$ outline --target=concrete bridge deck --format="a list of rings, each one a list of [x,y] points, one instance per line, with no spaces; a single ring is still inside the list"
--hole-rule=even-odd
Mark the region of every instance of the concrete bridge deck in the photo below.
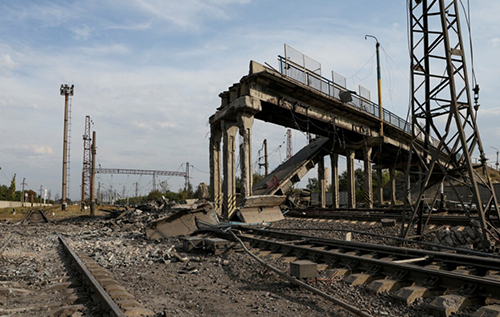
[[[348,174],[354,175],[354,158],[365,161],[365,173],[370,176],[373,163],[381,176],[381,169],[388,168],[393,178],[395,169],[404,170],[407,165],[412,137],[409,124],[403,119],[384,109],[384,123],[383,136],[380,132],[381,122],[377,105],[318,75],[299,68],[285,60],[281,59],[280,71],[262,65],[251,60],[249,74],[220,94],[221,105],[209,119],[211,127],[210,152],[211,162],[211,191],[216,202],[223,203],[224,209],[234,208],[234,198],[235,192],[234,139],[238,130],[244,141],[240,146],[240,161],[243,197],[252,195],[251,130],[254,118],[260,120],[332,139],[332,144],[329,153],[332,159],[332,186],[338,188],[338,170],[337,165],[338,155],[345,155],[348,163]],[[223,159],[224,183],[221,182],[221,139],[224,139]],[[354,189],[354,179],[351,183],[350,205],[355,206]],[[369,192],[366,199],[367,205],[373,205],[373,193]],[[365,184],[365,188],[371,188],[371,177],[365,177],[370,184]],[[320,171],[324,165],[322,158],[319,163]],[[415,140],[423,144],[423,140]],[[444,155],[440,159],[447,159]]]

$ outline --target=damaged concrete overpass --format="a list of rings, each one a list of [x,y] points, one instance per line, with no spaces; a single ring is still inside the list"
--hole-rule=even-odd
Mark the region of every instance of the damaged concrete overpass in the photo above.
[[[380,180],[383,168],[390,170],[392,188],[391,199],[395,204],[395,170],[406,170],[409,150],[412,139],[409,123],[387,110],[383,111],[384,121],[380,120],[378,105],[331,81],[284,58],[280,58],[280,71],[267,67],[254,61],[250,62],[249,74],[220,94],[221,105],[209,120],[211,129],[210,142],[210,184],[211,196],[218,210],[227,220],[236,208],[235,139],[238,133],[242,136],[239,152],[242,187],[241,194],[243,198],[268,191],[253,187],[251,152],[252,125],[255,119],[310,133],[322,138],[320,155],[315,156],[311,161],[309,156],[300,157],[296,154],[288,165],[278,167],[271,178],[281,173],[281,179],[288,180],[277,185],[283,194],[306,173],[296,173],[297,166],[308,166],[307,171],[317,163],[321,188],[320,201],[324,207],[326,184],[324,175],[324,156],[331,155],[331,182],[333,190],[333,207],[338,209],[338,155],[345,155],[347,160],[348,180],[348,199],[350,208],[355,208],[354,159],[364,160],[365,175],[371,175],[373,163]],[[365,177],[367,191],[365,195],[365,202],[368,207],[373,207],[372,177]],[[381,127],[382,121],[384,125],[383,134]]]

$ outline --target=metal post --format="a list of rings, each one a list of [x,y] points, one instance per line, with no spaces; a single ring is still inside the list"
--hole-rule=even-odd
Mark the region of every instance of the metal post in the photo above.
[[[96,133],[97,132],[93,131],[92,140],[92,149],[91,168],[90,189],[90,215],[93,216],[95,215],[95,173],[96,151]]]
[[[369,35],[365,35],[365,40],[369,37],[375,39],[376,43],[376,47],[377,69],[377,73],[378,95],[379,112],[380,124],[380,135],[382,136],[384,135],[383,128],[383,113],[382,100],[381,79],[380,57],[380,44],[378,40],[375,36]]]
[[[73,96],[74,85],[61,84],[60,89],[60,95],[65,95],[65,101],[64,124],[63,149],[63,160],[62,183],[62,200],[61,202],[62,210],[66,210],[66,198],[67,192],[66,194],[67,184],[67,171],[68,149],[68,104],[69,96]]]
[[[265,176],[268,176],[268,166],[269,168],[268,159],[268,152],[267,143],[267,139],[265,139],[264,142],[265,159]]]
[[[25,178],[23,178],[22,186],[21,201],[21,206],[23,207],[25,206],[24,202],[25,204],[25,192],[24,194],[25,188]]]
[[[190,178],[189,172],[190,166],[189,162],[186,162],[186,167],[185,184],[185,189],[186,193],[188,192],[190,185],[189,177]]]

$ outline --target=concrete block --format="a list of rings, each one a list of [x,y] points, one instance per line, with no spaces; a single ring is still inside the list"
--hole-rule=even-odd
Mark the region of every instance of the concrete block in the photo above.
[[[325,274],[328,279],[339,278],[341,278],[345,276],[350,272],[348,269],[340,268],[335,268],[337,269],[332,269],[326,270]]]
[[[396,291],[400,289],[401,285],[399,281],[388,279],[378,279],[380,280],[375,280],[373,281],[366,287],[369,292],[376,294],[384,293],[385,292]]]
[[[119,283],[115,280],[111,278],[103,278],[98,280],[99,284],[104,287],[107,287],[111,285],[119,285]]]
[[[370,283],[374,278],[372,275],[364,273],[354,273],[356,274],[351,274],[345,277],[344,281],[352,286],[361,285],[366,283]]]
[[[297,257],[291,256],[284,256],[286,257],[282,257],[281,259],[284,263],[288,263],[293,262],[297,260]]]
[[[306,260],[297,260],[299,261],[291,262],[290,265],[290,275],[291,275],[298,278],[310,278],[317,277],[318,272],[316,263]]]
[[[482,307],[471,316],[473,317],[500,317],[500,305],[490,305],[488,306],[484,306]]]
[[[182,243],[182,246],[185,251],[190,252],[198,249],[202,249],[204,246],[204,239],[200,237],[183,237],[185,238],[181,239]]]
[[[232,242],[229,241],[224,239],[218,238],[206,238],[205,237],[204,242],[206,249],[216,255],[224,253],[231,246]]]
[[[436,298],[426,307],[429,313],[436,317],[448,317],[457,313],[461,310],[474,304],[475,301],[463,296],[449,294],[451,295],[443,295]]]
[[[434,295],[432,291],[429,289],[425,287],[417,286],[411,286],[407,287],[404,287],[398,290],[392,297],[396,300],[408,305],[412,304],[416,299],[421,298],[425,298],[430,297]]]
[[[460,266],[453,270],[452,272],[465,275],[473,275],[477,274],[477,270],[475,268],[471,268],[462,266]]]
[[[381,219],[382,228],[383,227],[392,227],[396,225],[396,220],[394,219]]]

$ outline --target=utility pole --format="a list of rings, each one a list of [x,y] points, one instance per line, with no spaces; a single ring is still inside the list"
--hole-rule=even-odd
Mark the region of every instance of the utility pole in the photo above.
[[[375,39],[376,43],[376,49],[377,69],[377,73],[378,95],[379,113],[380,123],[380,135],[383,136],[383,114],[382,99],[381,78],[380,56],[380,44],[378,40],[375,36],[369,35],[365,35],[365,39],[366,41],[368,37]]]
[[[61,202],[62,210],[65,210],[66,208],[67,173],[68,153],[68,106],[69,96],[73,96],[74,89],[74,85],[61,84],[60,89],[60,95],[65,95],[65,103],[64,122],[64,126],[63,149],[63,154],[62,191],[62,200]]]
[[[268,154],[267,139],[265,139],[264,142],[265,158],[265,176],[269,175],[268,174],[268,166],[269,168],[268,159]]]
[[[96,133],[97,132],[93,131],[92,140],[92,145],[91,150],[92,154],[91,161],[90,193],[90,215],[93,216],[95,215],[95,173],[96,151]]]
[[[101,204],[99,203],[101,203],[101,183],[99,182],[98,181],[97,197],[97,203]]]
[[[186,162],[186,168],[185,185],[185,191],[187,192],[189,188],[190,183],[189,178],[190,177],[189,174],[189,170],[190,166],[189,162]]]
[[[138,196],[138,187],[139,183],[137,181],[135,184],[135,197],[137,200]]]
[[[498,149],[495,147],[492,146],[490,147],[496,150],[496,169],[498,172],[499,168],[499,149]]]
[[[24,194],[26,182],[24,181],[27,179],[23,178],[22,186],[21,201],[21,206],[24,207],[25,205],[24,206],[25,200],[25,192]]]
[[[39,197],[39,203],[42,203],[42,195],[43,187],[44,186],[40,185],[40,197],[39,195],[40,199]]]

